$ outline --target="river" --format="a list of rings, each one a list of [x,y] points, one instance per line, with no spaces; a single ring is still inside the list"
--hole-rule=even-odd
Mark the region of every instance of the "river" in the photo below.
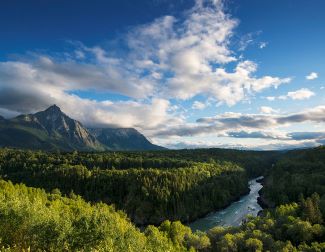
[[[217,225],[222,226],[239,226],[248,214],[255,216],[257,216],[258,212],[263,208],[258,204],[257,199],[259,196],[258,191],[263,187],[260,183],[256,181],[263,177],[259,177],[249,181],[250,193],[240,198],[240,200],[232,203],[231,205],[224,209],[216,212],[211,213],[206,216],[195,221],[189,224],[189,225],[193,231],[197,230],[206,231]]]

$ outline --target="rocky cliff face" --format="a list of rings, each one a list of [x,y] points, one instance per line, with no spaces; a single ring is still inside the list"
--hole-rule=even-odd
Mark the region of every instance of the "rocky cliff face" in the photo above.
[[[47,131],[50,136],[56,136],[58,135],[63,137],[70,141],[73,144],[81,145],[85,145],[91,147],[95,147],[98,143],[95,137],[91,135],[85,127],[78,121],[72,119],[62,112],[60,108],[54,105],[43,111],[37,113],[33,115],[44,129]]]

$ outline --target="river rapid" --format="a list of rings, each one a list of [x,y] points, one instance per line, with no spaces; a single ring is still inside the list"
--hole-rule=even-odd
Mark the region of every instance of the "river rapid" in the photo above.
[[[259,196],[258,192],[264,187],[257,181],[263,177],[259,177],[249,181],[250,193],[242,197],[241,197],[239,201],[234,202],[226,208],[222,210],[208,214],[208,215],[193,222],[189,224],[190,228],[194,231],[198,230],[202,231],[206,231],[210,229],[215,226],[239,226],[242,222],[248,215],[257,216],[258,212],[262,209],[257,200]]]

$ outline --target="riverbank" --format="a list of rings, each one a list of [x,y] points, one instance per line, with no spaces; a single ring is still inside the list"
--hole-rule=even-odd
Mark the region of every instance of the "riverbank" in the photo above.
[[[274,208],[275,206],[275,204],[266,199],[263,194],[263,189],[262,189],[258,192],[259,196],[257,199],[258,204],[264,209],[270,208]],[[264,187],[266,182],[266,178],[264,177],[258,180],[256,181],[260,183],[262,183],[260,184]]]
[[[231,199],[228,203],[221,207],[216,209],[211,210],[213,211],[208,211],[205,213],[201,214],[201,215],[194,218],[187,218],[189,219],[185,222],[181,221],[186,224],[184,225],[189,225],[193,222],[197,221],[199,219],[204,218],[208,216],[212,213],[213,213],[224,210],[225,209],[232,205],[233,203],[238,201],[243,197],[247,195],[249,195],[250,191],[251,191],[249,187],[248,187],[246,191],[242,193],[238,196],[235,197]]]
[[[221,210],[214,212],[210,213],[204,217],[197,220],[189,224],[193,231],[197,230],[206,231],[211,228],[218,225],[221,226],[239,226],[245,218],[249,215],[257,216],[258,212],[262,210],[262,207],[258,204],[257,199],[259,196],[258,192],[262,189],[262,184],[257,182],[261,177],[249,181],[249,193],[243,196],[238,200],[232,203],[227,207]]]

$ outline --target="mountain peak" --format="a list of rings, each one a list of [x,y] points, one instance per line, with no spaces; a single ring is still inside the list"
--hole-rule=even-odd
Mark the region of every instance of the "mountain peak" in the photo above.
[[[55,104],[51,106],[46,109],[45,112],[58,113],[62,113],[61,109]]]

